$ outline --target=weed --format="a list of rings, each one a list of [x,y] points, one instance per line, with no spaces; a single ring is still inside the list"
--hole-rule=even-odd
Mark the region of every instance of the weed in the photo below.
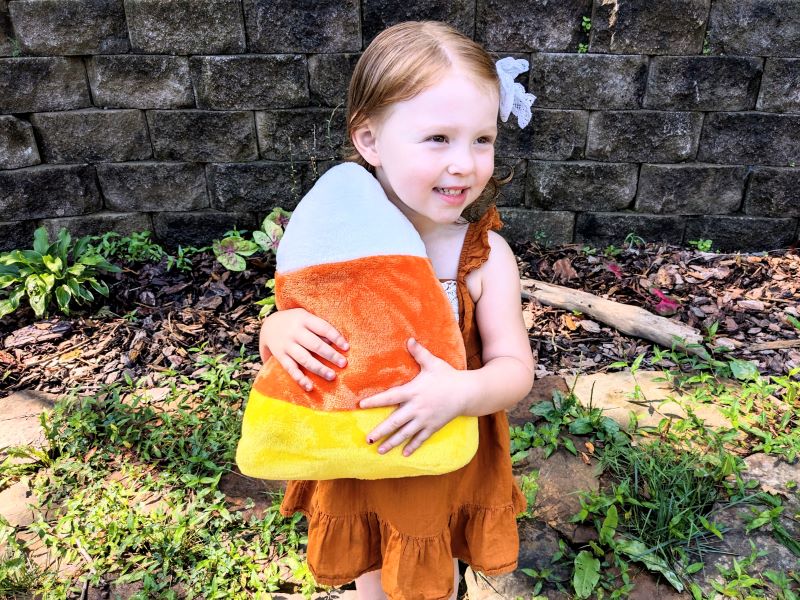
[[[705,252],[709,252],[712,251],[713,241],[709,239],[699,239],[697,240],[692,240],[688,241],[688,245],[695,247],[698,251]]]
[[[156,402],[138,390],[136,381],[108,386],[93,396],[80,396],[74,393],[56,404],[51,414],[42,417],[44,430],[51,447],[40,463],[49,465],[31,476],[32,490],[41,503],[39,516],[27,529],[48,547],[53,558],[78,567],[77,575],[67,579],[54,570],[40,573],[25,565],[25,548],[12,546],[0,563],[0,585],[50,598],[63,598],[81,594],[81,586],[113,581],[119,584],[137,582],[142,587],[136,598],[175,597],[176,589],[188,597],[225,598],[264,597],[282,587],[282,573],[290,569],[306,595],[313,591],[313,579],[298,552],[307,539],[299,528],[300,514],[286,519],[279,514],[280,494],[269,498],[262,517],[245,519],[242,512],[232,511],[220,489],[220,478],[231,470],[248,384],[241,383],[243,365],[257,357],[209,355],[201,347],[190,349],[196,367],[191,376],[177,376],[166,399]],[[16,530],[0,524],[0,547]],[[12,478],[20,475],[0,468],[0,475]]]
[[[151,240],[151,231],[134,232],[129,235],[124,236],[112,231],[99,236],[92,236],[90,247],[108,260],[116,259],[131,263],[158,262],[166,253],[162,247]]]
[[[0,515],[0,597],[7,598],[12,598],[19,594],[27,592],[35,583],[39,576],[39,569],[29,559],[22,544],[16,539],[16,531],[2,515]]]
[[[641,237],[630,231],[624,240],[624,244],[628,247],[628,250],[632,250],[635,248],[641,248],[647,245],[646,244],[645,240]]]
[[[186,247],[178,245],[175,255],[167,255],[167,270],[168,272],[175,268],[180,271],[187,272],[191,271],[193,267],[191,259],[194,256],[203,252],[207,251],[210,247],[203,247],[199,248],[190,246]]]
[[[519,518],[532,518],[537,495],[539,487],[538,480],[539,474],[539,470],[533,470],[520,476],[520,488],[526,499],[527,505],[526,511],[517,516]]]
[[[684,587],[678,574],[703,554],[708,536],[722,536],[721,530],[711,520],[711,510],[715,503],[726,497],[726,489],[723,483],[728,476],[737,474],[741,468],[741,462],[721,447],[703,453],[674,447],[658,439],[645,445],[611,444],[603,447],[600,464],[614,481],[610,492],[585,495],[581,502],[582,508],[573,520],[581,522],[593,517],[603,543],[610,545],[615,551],[644,564],[649,570],[661,572],[679,592]]]
[[[586,43],[579,43],[577,52],[580,54],[587,53],[588,51],[588,44]]]
[[[12,57],[16,58],[22,55],[21,45],[19,40],[15,37],[11,37],[10,40],[12,47]]]
[[[627,435],[620,430],[619,426],[613,419],[603,416],[601,409],[592,406],[586,407],[580,404],[573,393],[564,396],[558,391],[553,391],[553,401],[541,402],[531,407],[530,413],[544,419],[546,423],[537,425],[529,421],[522,426],[512,426],[510,430],[512,462],[517,462],[525,458],[531,448],[542,448],[546,459],[561,445],[573,455],[579,454],[573,441],[563,434],[565,429],[573,435],[591,435],[592,439],[602,443],[618,442],[625,443],[628,439]]]

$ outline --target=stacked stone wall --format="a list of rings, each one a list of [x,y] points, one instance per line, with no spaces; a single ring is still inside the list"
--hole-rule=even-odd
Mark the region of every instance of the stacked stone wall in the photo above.
[[[528,58],[532,67],[524,82],[537,97],[532,124],[524,131],[504,123],[496,148],[498,175],[514,174],[499,199],[509,239],[619,244],[630,232],[644,239],[680,243],[711,238],[721,248],[747,250],[783,247],[797,243],[800,201],[800,0],[447,0],[0,0],[0,249],[30,246],[32,230],[42,223],[53,232],[64,226],[76,234],[152,229],[164,243],[204,243],[232,227],[251,228],[275,205],[291,209],[318,176],[342,155],[346,85],[361,50],[385,27],[410,18],[448,21],[496,54]]]

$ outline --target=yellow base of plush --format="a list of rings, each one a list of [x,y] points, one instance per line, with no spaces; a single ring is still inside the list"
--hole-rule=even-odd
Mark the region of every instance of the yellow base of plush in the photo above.
[[[440,474],[458,469],[467,464],[476,453],[478,442],[478,423],[475,417],[458,417],[437,432],[409,457],[402,456],[402,445],[383,455],[378,454],[379,441],[369,446],[366,442],[366,435],[390,415],[394,408],[361,409],[341,411],[321,411],[265,396],[254,389],[251,393],[243,421],[242,434],[237,450],[236,461],[243,474],[262,479],[290,480],[299,479],[320,480],[345,478],[376,479]]]

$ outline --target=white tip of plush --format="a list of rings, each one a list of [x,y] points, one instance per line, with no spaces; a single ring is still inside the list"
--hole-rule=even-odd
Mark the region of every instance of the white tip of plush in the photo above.
[[[347,162],[333,167],[323,174],[310,191],[304,196],[293,213],[277,251],[277,271],[283,273],[310,266],[351,260],[370,256],[397,255],[427,256],[423,242],[411,223],[387,197],[377,179],[364,168],[354,163]]]

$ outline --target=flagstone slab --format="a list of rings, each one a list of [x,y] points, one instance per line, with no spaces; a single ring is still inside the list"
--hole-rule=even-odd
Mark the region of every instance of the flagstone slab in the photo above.
[[[704,421],[707,427],[730,427],[730,423],[723,415],[719,408],[713,405],[696,403],[674,391],[668,382],[664,380],[664,373],[659,371],[637,371],[634,377],[629,370],[611,373],[598,373],[586,375],[578,375],[567,383],[574,386],[574,393],[582,404],[603,409],[603,414],[613,419],[623,427],[628,427],[630,412],[635,413],[640,427],[655,427],[663,419],[682,419],[688,417],[684,405],[689,406],[699,419]],[[641,390],[636,394],[637,384]]]
[[[26,481],[21,481],[14,484],[0,492],[0,515],[6,519],[11,526],[25,527],[31,524],[34,520],[34,516],[33,511],[29,508],[29,504],[35,503],[35,498],[32,494]]]
[[[44,392],[33,390],[22,390],[0,399],[0,455],[2,455],[2,449],[10,446],[29,445],[42,450],[46,445],[46,439],[40,424],[40,414],[45,411],[51,410],[58,396]]]

